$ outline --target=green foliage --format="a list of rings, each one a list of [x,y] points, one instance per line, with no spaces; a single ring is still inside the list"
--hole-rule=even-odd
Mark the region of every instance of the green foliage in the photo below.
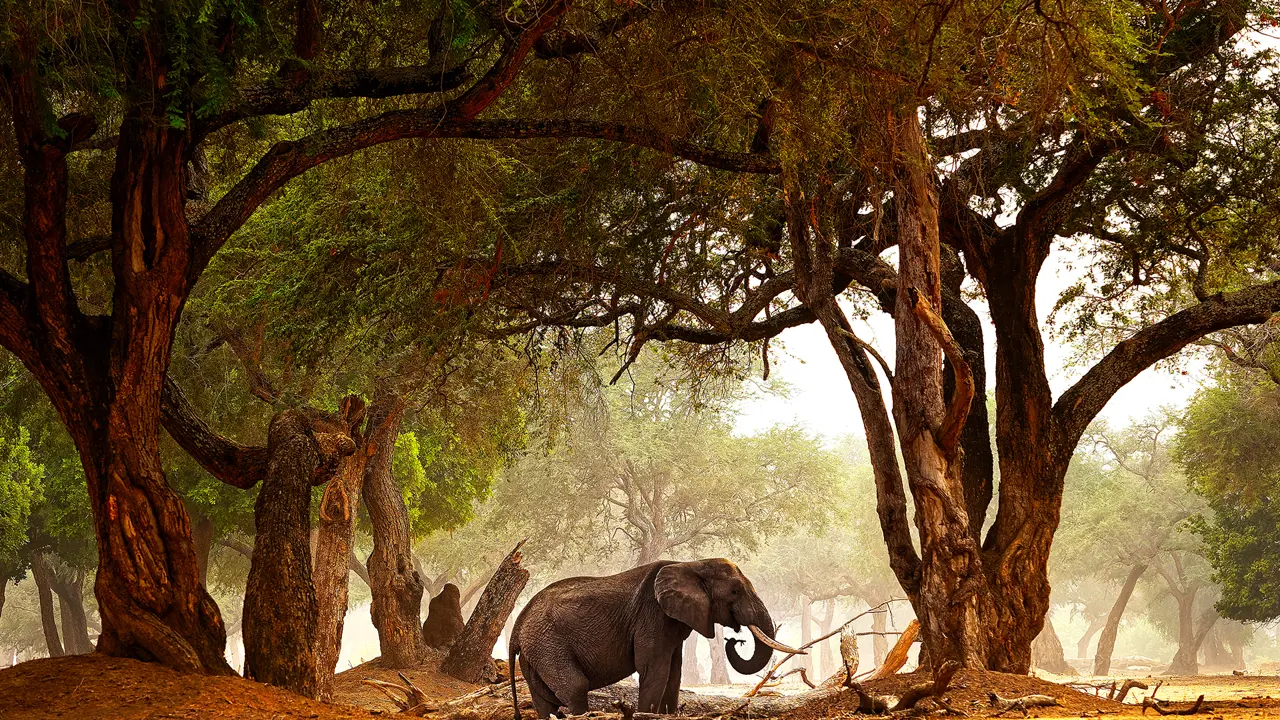
[[[1207,557],[1223,590],[1217,609],[1227,618],[1250,621],[1269,621],[1280,616],[1280,533],[1273,507],[1280,474],[1280,454],[1276,420],[1280,402],[1280,390],[1262,374],[1225,370],[1219,374],[1219,383],[1200,392],[1189,407],[1177,445],[1177,457],[1196,491],[1206,498],[1213,514],[1199,519],[1195,527],[1205,544]]]
[[[33,508],[41,501],[44,469],[33,460],[29,444],[30,437],[26,428],[19,427],[16,432],[0,431],[0,567],[12,567],[18,563],[18,552],[27,539],[27,524]],[[7,582],[7,578],[0,578],[0,582]]]

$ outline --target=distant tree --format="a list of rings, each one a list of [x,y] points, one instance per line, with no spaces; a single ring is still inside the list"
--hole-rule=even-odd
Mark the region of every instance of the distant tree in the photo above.
[[[1204,543],[1204,550],[1222,592],[1216,608],[1225,618],[1262,623],[1280,617],[1280,513],[1274,503],[1280,480],[1280,388],[1266,375],[1226,366],[1219,374],[1217,383],[1201,391],[1188,408],[1174,453],[1195,491],[1205,498],[1211,511],[1194,525]]]

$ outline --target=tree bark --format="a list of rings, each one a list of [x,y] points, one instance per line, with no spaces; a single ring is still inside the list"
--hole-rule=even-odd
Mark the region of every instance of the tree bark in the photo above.
[[[466,682],[477,682],[494,674],[492,655],[494,645],[529,578],[529,572],[521,566],[520,542],[503,561],[487,585],[467,623],[441,666],[441,671]]]
[[[683,644],[683,658],[681,666],[681,686],[693,686],[703,684],[704,680],[702,669],[698,659],[697,646],[699,635],[692,632]]]
[[[365,466],[370,459],[382,428],[373,422],[367,423],[362,437],[358,429],[365,416],[365,403],[355,396],[348,396],[343,402],[339,415],[358,449],[326,472],[329,476],[320,504],[318,527],[314,533],[314,550],[312,554],[312,574],[318,605],[315,647],[317,672],[316,695],[322,701],[332,697],[333,679],[340,652],[345,617],[348,607],[349,576],[349,558],[354,546],[356,517],[361,495]]]
[[[894,197],[898,224],[899,284],[894,315],[896,334],[896,364],[893,388],[894,415],[908,481],[915,502],[916,522],[921,538],[921,579],[917,613],[935,671],[950,660],[964,667],[985,668],[987,634],[980,616],[979,598],[985,586],[977,545],[970,529],[962,472],[963,458],[958,441],[972,398],[972,383],[947,406],[944,402],[942,370],[945,342],[920,308],[942,308],[937,194],[932,185],[932,171],[914,106],[896,118],[895,138],[898,149]]]
[[[1094,676],[1104,676],[1109,674],[1111,661],[1120,623],[1129,600],[1133,593],[1137,583],[1148,567],[1146,564],[1135,564],[1131,569],[1107,617],[1103,631],[1099,639],[1094,661],[1093,672]]]
[[[319,678],[317,653],[318,599],[313,581],[309,543],[311,491],[314,482],[330,480],[335,468],[356,449],[345,421],[310,409],[291,409],[278,412],[272,419],[268,433],[269,465],[255,504],[255,539],[244,602],[242,629],[245,647],[245,676],[310,697],[317,696]]]
[[[711,666],[709,681],[711,685],[727,685],[731,683],[727,658],[724,647],[724,631],[722,626],[716,625],[715,638],[710,644],[710,662]]]
[[[71,570],[63,567],[63,572],[53,572],[51,587],[58,596],[64,652],[69,655],[74,654],[86,654],[94,651],[94,647],[89,637],[88,618],[83,597],[84,572],[80,570]]]
[[[37,589],[42,627],[49,657],[62,657],[65,653],[56,624],[53,602],[52,581],[52,572],[47,560],[43,553],[35,553],[32,558],[32,573]]]
[[[1075,669],[1067,663],[1061,642],[1051,621],[1047,617],[1043,629],[1032,645],[1032,666],[1060,675],[1077,675]]]
[[[373,529],[373,551],[367,562],[372,596],[371,611],[372,621],[379,634],[382,661],[386,667],[399,668],[410,667],[420,663],[425,651],[421,630],[420,617],[424,584],[413,564],[409,519],[401,490],[390,471],[404,405],[400,398],[387,396],[374,403],[370,412],[370,421],[384,427],[364,474],[363,496]]]
[[[904,666],[908,659],[911,646],[916,640],[920,632],[921,624],[918,620],[912,620],[888,654],[883,662],[872,676],[872,680],[880,679],[894,675]]]

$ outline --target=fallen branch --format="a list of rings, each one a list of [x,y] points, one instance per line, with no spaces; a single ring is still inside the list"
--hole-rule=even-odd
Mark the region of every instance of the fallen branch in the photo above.
[[[1057,699],[1049,696],[1034,694],[1012,699],[1003,698],[993,692],[989,692],[989,703],[997,711],[988,717],[998,717],[1012,710],[1020,711],[1024,717],[1029,715],[1028,708],[1061,706]]]
[[[1204,704],[1205,695],[1200,695],[1195,702],[1190,708],[1180,709],[1171,709],[1164,706],[1163,701],[1158,700],[1151,697],[1144,698],[1142,705],[1142,714],[1144,714],[1148,708],[1155,710],[1159,715],[1193,715],[1203,712],[1212,712],[1213,708]]]
[[[915,641],[919,633],[920,627],[918,620],[912,620],[897,642],[886,657],[884,662],[871,678],[873,680],[881,679],[895,675],[906,664],[911,646]]]
[[[400,684],[368,678],[361,682],[378,690],[390,699],[399,709],[402,714],[419,717],[439,708],[428,701],[427,695],[402,673],[397,673],[404,684]]]
[[[1113,688],[1112,695],[1108,698],[1118,702],[1123,703],[1129,692],[1134,688],[1147,689],[1149,685],[1137,680],[1130,679],[1125,681],[1117,693]]]
[[[945,692],[952,678],[960,668],[959,664],[953,661],[947,661],[936,673],[932,682],[917,684],[907,689],[891,709],[894,712],[904,711],[912,708],[920,701],[926,698],[938,696]]]

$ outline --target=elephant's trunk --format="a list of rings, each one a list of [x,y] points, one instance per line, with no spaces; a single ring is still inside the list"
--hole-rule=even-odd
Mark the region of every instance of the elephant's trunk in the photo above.
[[[753,638],[754,648],[752,655],[748,658],[741,657],[736,650],[737,644],[742,641],[732,638],[726,640],[725,649],[728,662],[737,673],[750,676],[763,670],[770,660],[774,649],[757,637]],[[738,621],[772,640],[775,635],[775,627],[762,603],[756,600],[755,607],[750,608],[748,612],[740,613],[734,612]]]

